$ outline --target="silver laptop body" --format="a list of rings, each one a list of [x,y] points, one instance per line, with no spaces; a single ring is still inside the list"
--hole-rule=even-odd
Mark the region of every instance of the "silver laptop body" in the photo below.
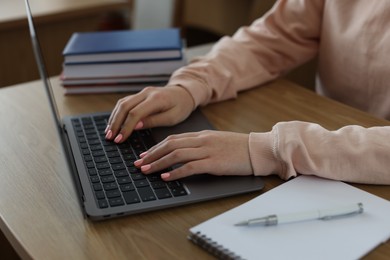
[[[99,113],[65,117],[61,119],[58,112],[49,78],[46,69],[36,33],[28,0],[25,0],[30,32],[35,56],[41,78],[48,97],[49,103],[67,162],[80,198],[80,203],[85,214],[92,220],[98,220],[144,212],[193,203],[261,190],[264,186],[262,178],[253,176],[214,176],[207,174],[197,175],[182,179],[179,183],[181,191],[184,195],[175,196],[171,189],[170,196],[164,196],[160,199],[157,195],[156,190],[150,188],[155,194],[150,195],[142,197],[141,193],[135,188],[131,193],[139,196],[139,201],[129,202],[121,192],[121,187],[128,187],[136,183],[151,184],[152,180],[145,178],[144,183],[130,178],[116,179],[106,183],[101,183],[102,188],[97,195],[95,182],[113,178],[102,176],[96,168],[96,174],[92,175],[93,169],[84,159],[83,148],[80,147],[80,133],[75,126],[87,118],[102,117],[107,117],[110,113]],[[153,139],[157,142],[172,134],[197,131],[213,128],[200,111],[196,110],[187,120],[173,127],[149,129]],[[109,194],[115,197],[105,204],[100,201],[96,196]],[[120,194],[111,191],[107,187],[117,185]],[[112,143],[110,147],[119,151],[122,147]],[[129,176],[132,176],[128,168],[122,170],[122,174],[127,171]],[[128,180],[126,184],[120,185],[120,180]],[[114,203],[115,201],[120,202],[120,197],[123,203]],[[117,172],[111,171],[114,177]],[[132,164],[127,162],[128,167]],[[169,195],[167,191],[165,195]],[[90,146],[88,142],[85,143]]]

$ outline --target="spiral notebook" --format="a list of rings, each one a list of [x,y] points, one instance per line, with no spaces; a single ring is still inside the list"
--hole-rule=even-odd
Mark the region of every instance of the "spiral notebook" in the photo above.
[[[339,181],[328,180],[312,176],[300,176],[281,185],[235,208],[191,228],[188,238],[201,247],[220,258],[229,259],[358,259],[365,255],[380,244],[386,242],[390,236],[390,202],[386,200]],[[233,226],[240,221],[272,214],[285,214],[316,209],[330,208],[357,202],[362,202],[364,206],[364,212],[359,215],[325,221],[321,220],[316,220],[270,226]]]

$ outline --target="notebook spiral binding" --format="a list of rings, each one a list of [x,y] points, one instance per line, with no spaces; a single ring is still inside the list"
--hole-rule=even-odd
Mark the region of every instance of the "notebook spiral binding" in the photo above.
[[[191,233],[188,237],[189,241],[190,240],[204,249],[215,256],[219,259],[234,260],[244,260],[244,259],[225,248],[199,232],[195,232],[197,233]]]

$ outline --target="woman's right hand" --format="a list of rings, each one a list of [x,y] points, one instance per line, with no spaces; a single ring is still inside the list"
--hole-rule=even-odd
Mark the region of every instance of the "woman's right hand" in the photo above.
[[[130,135],[134,129],[149,128],[160,126],[169,126],[177,124],[187,118],[194,109],[194,102],[192,97],[188,91],[182,87],[178,86],[169,85],[164,87],[147,87],[140,92],[123,98],[118,101],[110,116],[106,130],[106,139],[119,143],[125,141]]]

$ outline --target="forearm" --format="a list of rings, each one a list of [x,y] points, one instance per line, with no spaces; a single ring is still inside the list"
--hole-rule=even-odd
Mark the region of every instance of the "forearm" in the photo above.
[[[315,56],[318,48],[323,4],[323,0],[308,0],[304,1],[286,0],[280,0],[271,11],[248,27],[243,27],[232,37],[225,37],[220,40],[207,55],[196,59],[189,65],[175,72],[170,80],[170,84],[183,86],[191,93],[197,105],[202,105],[235,97],[239,91],[256,86],[274,79],[300,64]]]
[[[278,123],[270,133],[263,134],[251,133],[249,143],[252,166],[256,175],[267,175],[276,172],[282,179],[287,179],[298,174],[315,175],[326,178],[352,182],[374,184],[390,184],[390,141],[390,126],[366,128],[358,126],[348,126],[335,131],[329,131],[316,124],[295,121]]]

